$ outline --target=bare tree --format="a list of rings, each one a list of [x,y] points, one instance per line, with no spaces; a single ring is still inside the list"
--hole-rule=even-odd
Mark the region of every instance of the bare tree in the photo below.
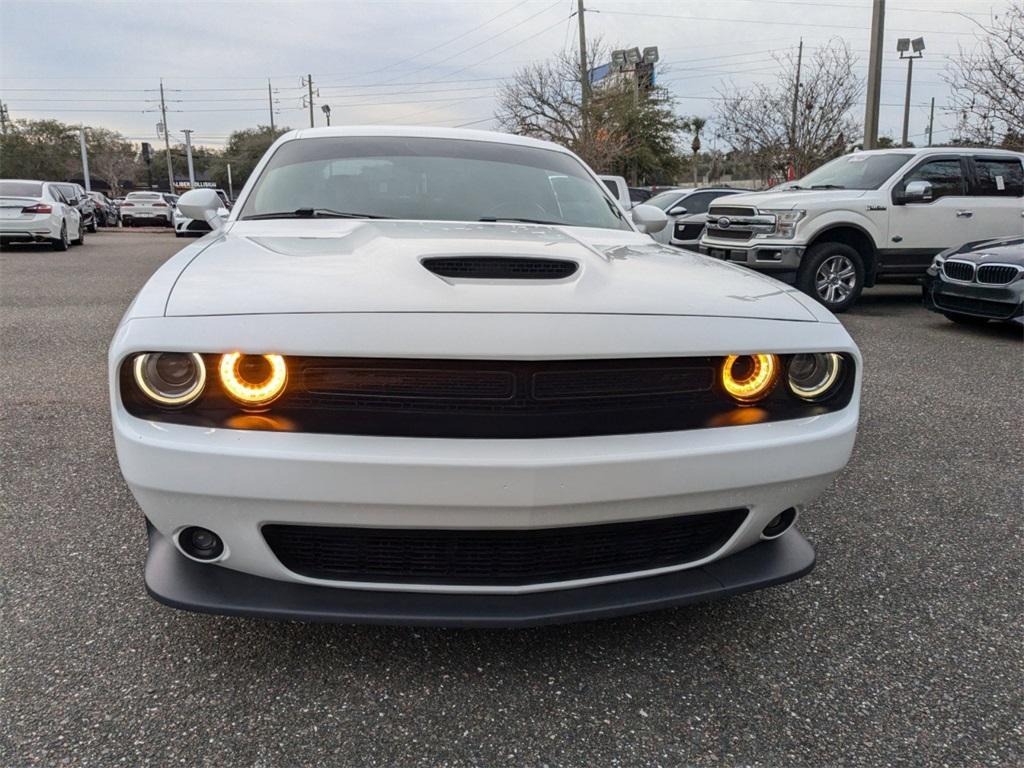
[[[852,112],[863,91],[863,83],[855,73],[856,58],[844,41],[834,40],[803,60],[795,126],[792,115],[792,102],[796,84],[797,62],[792,53],[776,57],[781,69],[774,84],[759,83],[744,89],[733,87],[719,91],[721,98],[717,111],[717,121],[723,138],[757,168],[765,181],[783,170],[792,162],[797,176],[802,175],[844,151],[851,139],[859,133],[859,124]]]
[[[1012,2],[1004,12],[993,15],[989,24],[976,23],[979,28],[978,42],[972,50],[966,51],[962,48],[942,77],[952,88],[948,110],[956,114],[958,137],[961,142],[989,145],[1001,144],[1008,148],[1024,150],[1024,2]]]
[[[582,104],[578,60],[572,52],[564,52],[553,59],[518,70],[512,81],[502,86],[498,95],[497,120],[506,131],[552,141],[567,146],[599,172],[616,172],[636,179],[649,175],[670,176],[677,172],[681,162],[677,139],[685,123],[677,114],[671,94],[663,88],[644,88],[631,76],[609,75],[592,89],[585,122]],[[608,59],[608,48],[597,41],[587,45],[591,66]]]

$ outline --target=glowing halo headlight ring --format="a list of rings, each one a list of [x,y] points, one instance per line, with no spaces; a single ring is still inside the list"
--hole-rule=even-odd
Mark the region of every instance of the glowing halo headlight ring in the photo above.
[[[287,368],[283,357],[275,354],[259,355],[247,355],[237,352],[222,354],[219,365],[219,376],[224,389],[229,396],[243,406],[256,407],[267,405],[279,397],[284,391],[287,381]],[[256,381],[251,378],[255,372],[260,377]]]
[[[788,371],[788,385],[793,394],[808,402],[815,402],[826,399],[835,391],[843,373],[843,358],[837,353],[796,354],[790,361]]]
[[[206,381],[206,369],[202,357],[196,353],[164,352],[166,353],[145,353],[137,355],[134,359],[132,368],[135,384],[146,397],[159,405],[171,408],[184,406],[196,400],[203,392]]]
[[[755,354],[751,355],[728,355],[722,366],[720,379],[723,388],[729,396],[741,404],[752,404],[765,398],[772,390],[777,380],[780,366],[778,357],[773,354]]]

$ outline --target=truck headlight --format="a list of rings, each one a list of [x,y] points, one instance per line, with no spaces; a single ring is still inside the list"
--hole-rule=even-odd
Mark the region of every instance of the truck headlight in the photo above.
[[[801,209],[786,210],[768,209],[763,210],[759,210],[759,213],[770,214],[776,216],[776,224],[775,231],[766,237],[788,239],[792,239],[795,235],[797,223],[806,216],[806,211]]]

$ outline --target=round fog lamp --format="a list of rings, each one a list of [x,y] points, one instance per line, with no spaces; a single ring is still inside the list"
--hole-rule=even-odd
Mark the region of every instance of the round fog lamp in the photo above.
[[[764,398],[770,393],[776,382],[779,366],[777,356],[772,354],[755,354],[753,355],[729,355],[723,364],[721,372],[721,383],[726,392],[737,401],[743,404],[754,403]]]
[[[842,358],[836,353],[816,353],[814,354],[798,354],[791,359],[788,369],[788,379],[789,387],[794,394],[804,400],[813,401],[822,399],[831,393],[839,380],[842,369]]]
[[[193,353],[166,352],[140,354],[134,360],[133,368],[135,381],[140,390],[150,399],[161,405],[172,407],[185,405],[193,401],[202,393],[206,379],[205,365],[200,355]]]
[[[240,404],[248,406],[267,405],[281,395],[287,382],[287,368],[283,357],[279,355],[246,355],[236,352],[222,355],[219,367],[220,378],[226,392]]]

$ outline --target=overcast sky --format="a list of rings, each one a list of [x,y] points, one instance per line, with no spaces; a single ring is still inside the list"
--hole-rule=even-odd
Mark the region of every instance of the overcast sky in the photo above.
[[[575,0],[339,0],[332,2],[187,1],[63,2],[0,0],[0,95],[13,118],[51,118],[113,128],[138,141],[156,141],[159,78],[164,78],[172,136],[181,141],[181,128],[195,129],[195,142],[219,146],[231,130],[269,123],[267,79],[275,91],[277,125],[309,126],[308,112],[302,108],[300,78],[310,72],[318,89],[316,125],[323,125],[322,102],[332,106],[332,123],[399,123],[492,128],[495,88],[517,68],[577,44]],[[808,52],[836,37],[846,39],[866,72],[871,0],[587,0],[587,34],[619,47],[657,45],[667,71],[661,80],[678,96],[682,113],[714,116],[716,88],[772,80],[777,67],[771,54],[794,48],[802,36]],[[981,21],[1007,4],[975,0],[889,0],[887,20],[881,118],[882,134],[900,136],[906,67],[895,51],[897,37],[924,35],[927,47],[924,60],[916,64],[910,132],[920,144],[927,127],[929,98],[936,98],[936,141],[948,139],[954,120],[941,110],[949,94],[939,75],[959,46],[974,47],[976,25],[959,11]]]

